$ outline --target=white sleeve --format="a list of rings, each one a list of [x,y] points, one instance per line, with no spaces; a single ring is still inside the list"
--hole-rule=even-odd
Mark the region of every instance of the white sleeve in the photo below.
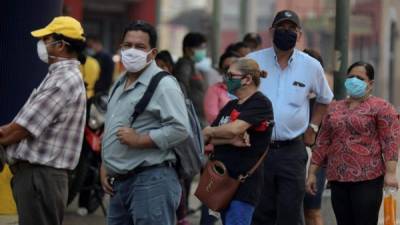
[[[316,102],[323,104],[329,104],[332,100],[334,95],[333,94],[326,79],[324,71],[321,65],[318,64],[318,65],[315,71],[314,75],[312,91],[316,94]]]

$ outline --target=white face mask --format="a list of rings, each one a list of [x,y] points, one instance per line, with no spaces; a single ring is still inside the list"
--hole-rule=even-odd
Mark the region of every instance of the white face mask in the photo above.
[[[121,50],[121,59],[123,64],[127,71],[135,73],[141,70],[153,61],[151,59],[148,63],[147,61],[147,57],[150,52],[145,52],[132,48],[130,48],[126,50]]]
[[[45,43],[43,40],[39,40],[37,43],[37,52],[39,57],[43,62],[48,63],[50,58],[61,60],[67,60],[67,58],[52,56],[48,54],[47,47],[48,45],[52,45],[57,43],[61,41],[56,41],[46,44]],[[69,43],[64,41],[62,41],[64,44],[69,45]]]
[[[37,50],[38,56],[43,62],[48,63],[49,59],[49,57],[46,45],[43,40],[39,40],[37,43]]]

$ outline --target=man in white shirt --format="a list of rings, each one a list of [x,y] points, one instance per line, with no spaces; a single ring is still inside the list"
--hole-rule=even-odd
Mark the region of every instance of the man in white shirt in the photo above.
[[[297,225],[301,219],[302,202],[305,194],[305,182],[307,155],[305,147],[313,144],[321,121],[333,96],[325,77],[323,69],[318,61],[295,48],[297,42],[301,36],[300,20],[295,12],[288,10],[284,10],[277,13],[270,29],[273,40],[273,47],[254,52],[246,56],[257,61],[261,69],[268,71],[268,77],[262,80],[260,89],[271,101],[273,105],[275,124],[269,154],[265,162],[264,170],[264,194],[253,216],[253,225],[273,225]],[[311,91],[317,95],[316,102],[312,115],[311,122],[309,122],[310,109],[308,96]]]

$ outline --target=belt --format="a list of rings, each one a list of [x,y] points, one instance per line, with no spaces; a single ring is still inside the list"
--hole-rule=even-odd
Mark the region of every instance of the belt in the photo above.
[[[14,175],[19,171],[25,169],[36,168],[41,167],[46,168],[50,168],[54,170],[65,171],[66,171],[66,169],[62,169],[56,168],[50,166],[38,164],[34,164],[29,162],[30,161],[22,160],[16,160],[14,164],[9,165],[10,170]]]
[[[143,166],[137,167],[132,170],[131,170],[124,174],[117,174],[110,176],[111,180],[114,181],[122,181],[127,179],[142,172],[152,169],[166,167],[172,167],[175,165],[170,161],[166,161],[159,164],[152,165],[148,166]]]
[[[296,144],[303,141],[303,140],[302,136],[299,136],[295,138],[290,140],[279,141],[279,140],[277,141],[271,140],[270,144],[270,148],[274,149],[278,149],[284,147],[284,146],[288,146]]]

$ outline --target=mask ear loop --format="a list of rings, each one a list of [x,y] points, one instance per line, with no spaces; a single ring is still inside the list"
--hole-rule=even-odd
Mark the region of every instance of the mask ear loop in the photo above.
[[[239,79],[243,80],[247,78],[247,77],[251,77],[252,80],[252,77],[249,73],[248,75],[244,75]],[[241,85],[242,87],[245,86],[250,85],[248,84],[245,84]]]
[[[50,43],[47,45],[46,46],[55,44],[60,43],[60,42],[66,44],[64,45],[69,45],[70,47],[70,43],[67,42],[63,40],[57,40],[57,41]],[[68,60],[68,58],[60,57],[49,55],[48,56],[49,58],[63,60]]]
[[[367,85],[368,89],[366,91],[366,95],[368,96],[372,95],[373,89],[373,84],[368,82],[368,86]],[[369,85],[371,87],[368,87]]]
[[[152,52],[155,48],[153,48],[149,50],[146,55],[146,66],[150,64],[154,61],[155,61],[155,58],[150,59],[147,63],[147,58]]]
[[[60,41],[60,42],[65,44],[66,45],[70,46],[70,43],[63,40]]]

